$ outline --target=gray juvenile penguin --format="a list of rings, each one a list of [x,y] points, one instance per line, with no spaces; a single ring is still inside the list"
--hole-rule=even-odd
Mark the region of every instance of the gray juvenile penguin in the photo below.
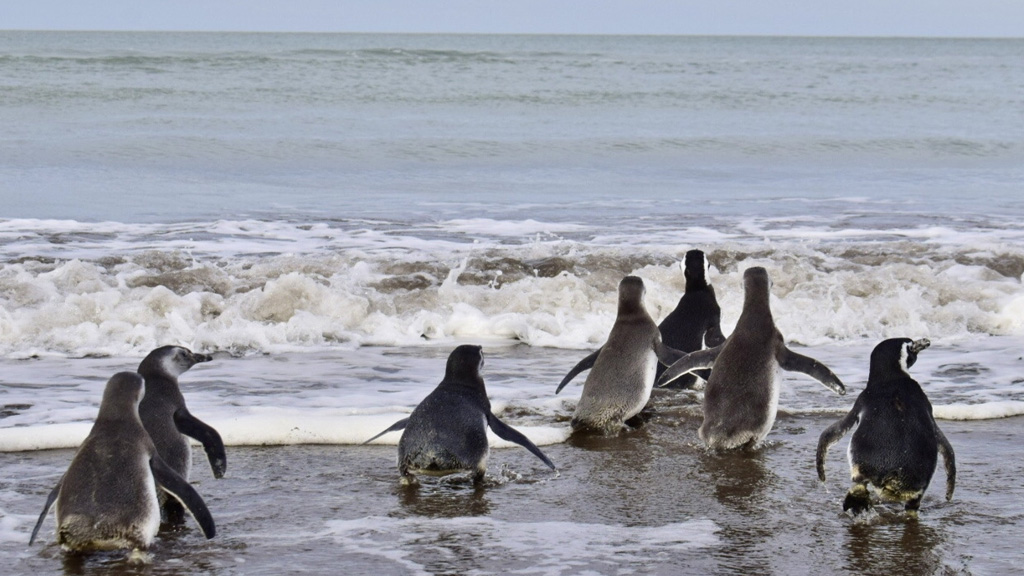
[[[398,467],[403,484],[416,484],[415,474],[438,476],[472,470],[474,483],[483,481],[489,452],[487,433],[488,426],[500,438],[523,446],[554,470],[554,464],[527,437],[498,419],[492,412],[481,371],[484,362],[481,346],[460,345],[449,355],[443,380],[413,411],[409,417],[401,420],[364,443],[368,443],[388,432],[404,430],[398,445]]]
[[[163,346],[152,351],[139,365],[138,372],[145,380],[145,394],[139,406],[139,413],[143,424],[162,458],[174,471],[187,480],[191,477],[192,449],[185,435],[202,442],[215,478],[222,478],[226,469],[226,455],[223,442],[218,432],[191,414],[186,405],[178,383],[178,377],[197,363],[208,362],[213,358],[208,355],[194,353],[186,348],[177,346]],[[175,499],[160,497],[168,522],[179,523],[184,521],[184,510]]]
[[[159,489],[182,503],[196,519],[207,539],[215,535],[214,521],[202,499],[189,483],[161,459],[140,421],[137,407],[143,394],[143,379],[136,373],[120,372],[108,381],[94,426],[74,456],[69,467],[48,497],[30,538],[31,545],[51,507],[56,503],[57,541],[65,550],[82,552],[99,550],[144,549],[152,543],[160,525],[160,513],[157,495]]]
[[[955,487],[956,469],[953,449],[933,418],[932,407],[922,388],[909,374],[908,370],[915,362],[919,352],[931,345],[927,339],[913,341],[906,338],[894,338],[878,343],[871,355],[868,382],[848,414],[821,433],[816,454],[816,466],[819,479],[825,481],[824,463],[829,448],[855,425],[848,452],[852,484],[842,507],[856,515],[871,508],[869,482],[885,500],[903,502],[907,512],[915,516],[936,468],[938,455],[942,453],[947,477],[946,499],[951,500]]]
[[[685,254],[684,264],[685,290],[676,307],[658,326],[664,345],[676,350],[688,353],[701,350],[705,345],[709,348],[713,348],[723,343],[725,339],[720,327],[721,311],[713,288],[707,279],[708,263],[706,256],[701,250],[690,250]],[[701,371],[696,374],[692,373],[686,374],[675,380],[667,387],[684,389],[692,387],[699,376],[705,380],[709,377],[710,371]],[[660,377],[666,368],[662,363],[658,363],[656,377]]]
[[[659,361],[667,365],[682,357],[683,353],[663,345],[658,327],[645,309],[643,302],[645,288],[642,280],[635,276],[627,276],[619,283],[617,316],[607,340],[603,346],[579,362],[563,379],[556,389],[556,394],[580,372],[590,369],[571,423],[573,430],[589,429],[608,435],[621,430],[626,421],[640,413],[649,400],[654,383],[656,367]]]
[[[781,334],[774,323],[769,304],[770,282],[766,269],[753,266],[744,273],[745,298],[741,315],[732,334],[718,347],[689,354],[668,368],[659,381],[662,385],[691,370],[714,367],[706,386],[703,406],[704,420],[699,430],[700,437],[711,449],[731,449],[744,446],[755,447],[768,435],[776,419],[780,389],[780,369],[805,373],[840,395],[845,394],[845,387],[832,371],[818,361],[787,349]]]

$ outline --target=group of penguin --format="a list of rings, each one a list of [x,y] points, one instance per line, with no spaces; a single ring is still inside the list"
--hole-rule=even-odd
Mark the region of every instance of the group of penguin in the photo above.
[[[772,429],[778,408],[781,369],[805,373],[842,396],[844,383],[824,364],[788,349],[772,318],[769,302],[771,283],[766,269],[755,266],[744,271],[744,306],[733,333],[725,338],[720,329],[720,308],[707,277],[708,262],[702,250],[690,250],[684,260],[685,291],[674,311],[658,326],[643,307],[645,288],[642,279],[629,275],[619,283],[617,316],[605,343],[571,369],[555,390],[557,395],[576,375],[589,370],[571,422],[573,433],[615,434],[637,423],[655,385],[687,388],[704,378],[703,421],[697,434],[710,450],[758,447]],[[165,346],[150,353],[135,372],[116,373],[107,383],[96,422],[46,501],[29,541],[33,543],[50,509],[56,505],[57,541],[67,551],[146,549],[156,537],[161,520],[181,524],[187,509],[209,539],[215,535],[214,521],[201,497],[188,482],[192,455],[187,435],[202,443],[216,478],[226,471],[226,454],[218,432],[189,413],[176,377],[211,357],[176,346]],[[821,433],[815,455],[818,478],[825,481],[824,461],[829,448],[854,427],[848,453],[853,483],[842,507],[856,515],[872,507],[870,484],[882,499],[903,503],[908,514],[915,515],[942,454],[947,478],[946,500],[952,498],[956,474],[954,451],[935,422],[930,401],[908,371],[929,341],[896,338],[881,341],[871,353],[868,383],[847,415]],[[443,381],[406,417],[365,442],[370,442],[389,432],[403,431],[398,444],[398,470],[403,484],[416,484],[416,475],[440,476],[469,471],[475,483],[484,479],[489,451],[487,428],[501,438],[522,445],[552,469],[556,466],[531,440],[493,415],[481,373],[484,362],[481,346],[459,345],[448,357]]]
[[[188,482],[192,461],[191,447],[185,434],[202,443],[216,478],[223,477],[227,465],[225,448],[219,433],[188,412],[177,378],[197,363],[210,361],[212,357],[177,346],[164,346],[153,351],[142,361],[136,372],[118,372],[107,381],[95,423],[73,458],[67,470],[50,492],[28,543],[33,543],[51,507],[56,506],[57,540],[64,550],[79,552],[148,548],[158,532],[162,516],[170,523],[183,523],[186,509],[200,526],[206,538],[213,538],[216,530],[214,521],[203,499]]]

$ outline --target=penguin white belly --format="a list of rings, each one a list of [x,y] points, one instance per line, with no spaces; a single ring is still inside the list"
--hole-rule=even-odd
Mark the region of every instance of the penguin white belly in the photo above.
[[[158,532],[161,520],[160,502],[158,496],[159,489],[150,469],[149,459],[148,455],[144,455],[142,459],[142,465],[148,473],[146,476],[150,479],[146,484],[144,497],[147,502],[146,509],[139,521],[140,531],[145,541],[147,546],[151,544]],[[173,498],[173,496],[168,495],[167,498]]]
[[[643,358],[640,368],[643,386],[635,400],[635,403],[627,409],[624,419],[627,420],[632,417],[641,412],[649,400],[653,389],[658,361],[657,354],[651,348]]]
[[[769,400],[766,408],[766,412],[762,427],[754,431],[753,439],[756,444],[761,443],[767,436],[773,427],[777,415],[781,386],[781,370],[777,362],[773,362],[769,384],[770,388],[769,395]]]

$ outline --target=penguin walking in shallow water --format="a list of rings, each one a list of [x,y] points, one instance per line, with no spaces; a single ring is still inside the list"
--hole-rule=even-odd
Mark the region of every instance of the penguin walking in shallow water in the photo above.
[[[208,362],[213,358],[208,355],[198,354],[179,346],[163,346],[152,351],[139,365],[138,372],[144,379],[146,392],[139,406],[139,413],[143,424],[162,459],[176,472],[185,479],[189,480],[192,463],[192,450],[186,435],[202,443],[215,477],[222,478],[226,470],[226,455],[223,441],[217,431],[194,416],[189,411],[179,387],[178,377],[197,363]],[[173,499],[162,499],[167,521],[177,523],[184,522],[184,511],[179,503]]]
[[[51,507],[56,503],[57,539],[64,550],[82,552],[101,550],[146,549],[152,542],[161,523],[157,491],[167,494],[183,505],[196,520],[207,538],[215,536],[215,524],[203,500],[187,481],[162,460],[142,425],[138,412],[139,401],[144,392],[142,379],[137,373],[123,372],[115,375],[108,381],[94,426],[74,456],[69,467],[48,497],[30,538],[31,546]]]
[[[674,310],[661,321],[659,328],[663,344],[673,349],[688,353],[701,350],[706,346],[713,349],[723,343],[725,339],[720,327],[721,312],[713,286],[707,281],[708,261],[702,250],[690,250],[685,254],[684,264],[685,291]],[[683,389],[692,387],[699,376],[706,381],[710,372],[705,370],[698,373],[690,373],[683,375],[666,387]],[[666,368],[660,362],[657,366],[656,377],[660,377]]]
[[[641,278],[627,275],[619,284],[617,316],[607,340],[603,346],[582,360],[565,376],[556,389],[556,394],[581,371],[590,370],[571,422],[573,430],[589,429],[608,435],[618,432],[628,420],[640,413],[649,400],[655,379],[656,367],[659,361],[667,365],[682,357],[683,353],[664,345],[658,327],[645,309],[643,302],[645,288]]]
[[[915,362],[919,353],[931,344],[927,339],[913,341],[906,338],[887,339],[876,346],[871,355],[868,382],[848,414],[827,428],[820,436],[816,454],[816,466],[819,479],[825,481],[825,458],[830,447],[852,428],[856,427],[850,442],[848,453],[853,485],[846,495],[842,508],[856,515],[869,509],[872,504],[867,484],[872,485],[884,500],[904,502],[906,512],[916,514],[937,465],[938,453],[943,456],[947,478],[946,499],[951,500],[955,487],[956,469],[953,449],[933,418],[932,406],[922,388],[909,374],[909,369]]]
[[[500,420],[492,413],[481,372],[484,361],[481,346],[460,345],[449,355],[443,380],[413,411],[409,416],[363,443],[368,443],[389,432],[404,430],[398,445],[398,468],[404,485],[416,484],[416,474],[439,476],[472,470],[474,482],[478,484],[483,480],[489,453],[487,434],[488,426],[499,438],[522,445],[553,470],[555,465],[524,435]]]
[[[665,385],[681,375],[693,370],[713,367],[705,392],[703,404],[704,420],[699,430],[699,437],[712,449],[728,449],[758,446],[768,434],[776,419],[780,389],[780,369],[805,373],[840,395],[845,393],[845,386],[832,371],[818,361],[789,350],[774,323],[769,304],[770,280],[767,271],[761,267],[751,267],[744,272],[745,295],[743,309],[733,332],[721,346],[689,354],[668,368],[659,381],[659,385]]]

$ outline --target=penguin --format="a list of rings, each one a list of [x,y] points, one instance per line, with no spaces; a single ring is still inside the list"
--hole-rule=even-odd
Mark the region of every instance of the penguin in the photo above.
[[[691,353],[668,368],[659,381],[659,385],[667,384],[684,373],[701,368],[713,368],[705,389],[703,405],[704,419],[699,431],[700,439],[711,449],[755,448],[763,441],[773,426],[777,413],[780,385],[780,369],[805,373],[840,395],[845,394],[845,386],[833,372],[820,362],[792,351],[785,345],[783,337],[775,325],[769,305],[770,281],[767,271],[761,267],[751,267],[744,272],[745,299],[741,315],[732,334],[718,347]]]
[[[589,430],[609,435],[621,430],[628,420],[639,414],[649,400],[654,384],[656,367],[659,361],[668,365],[685,355],[663,344],[658,327],[645,309],[643,302],[645,287],[641,278],[627,275],[619,284],[617,316],[607,340],[603,346],[582,360],[565,376],[556,389],[556,395],[580,372],[590,369],[571,422],[574,431]]]
[[[74,456],[67,470],[48,497],[30,538],[31,545],[51,507],[56,504],[57,540],[64,550],[75,552],[147,548],[152,542],[160,525],[160,512],[157,495],[159,490],[175,498],[192,514],[208,540],[216,533],[214,521],[203,499],[185,479],[162,460],[139,419],[138,404],[144,392],[142,376],[132,372],[120,372],[111,377],[106,386],[94,426]]]
[[[707,281],[708,261],[703,251],[694,249],[687,252],[683,264],[683,272],[686,282],[685,291],[674,310],[659,323],[659,329],[664,345],[679,351],[689,353],[703,349],[705,345],[709,348],[714,348],[726,341],[720,326],[721,311],[713,286]],[[703,381],[708,379],[710,372],[705,370],[697,373],[685,374],[666,387],[683,389],[692,387],[696,383],[698,375]],[[656,372],[656,378],[661,376],[666,367],[659,362]]]
[[[819,479],[824,482],[826,478],[824,464],[829,448],[852,428],[856,427],[849,445],[848,454],[853,485],[845,497],[843,509],[857,515],[871,508],[868,484],[872,485],[884,500],[902,502],[909,515],[916,515],[935,470],[939,453],[943,457],[946,473],[946,499],[951,501],[955,487],[956,468],[953,448],[935,422],[931,405],[920,385],[909,375],[909,368],[915,363],[919,353],[931,345],[928,339],[893,338],[882,341],[872,351],[867,384],[846,416],[825,429],[819,439],[816,454],[816,466]]]
[[[178,377],[197,363],[208,362],[213,358],[208,355],[198,354],[179,346],[163,346],[152,351],[140,364],[137,371],[144,378],[146,392],[139,406],[139,413],[143,424],[163,460],[181,477],[189,480],[192,463],[192,450],[186,435],[201,442],[207,455],[215,478],[222,478],[226,470],[226,455],[223,442],[218,432],[191,414],[186,405],[178,383]],[[161,497],[166,518],[171,524],[184,522],[184,511],[176,500]]]
[[[398,467],[402,483],[407,486],[417,484],[416,474],[443,476],[457,472],[472,471],[474,483],[479,484],[484,478],[489,452],[489,446],[486,432],[488,427],[500,438],[521,445],[540,459],[552,470],[556,467],[545,454],[524,435],[503,422],[492,413],[481,372],[484,362],[482,347],[474,345],[460,345],[449,355],[443,380],[413,411],[408,418],[402,419],[364,443],[368,443],[389,432],[404,430],[398,445]]]

